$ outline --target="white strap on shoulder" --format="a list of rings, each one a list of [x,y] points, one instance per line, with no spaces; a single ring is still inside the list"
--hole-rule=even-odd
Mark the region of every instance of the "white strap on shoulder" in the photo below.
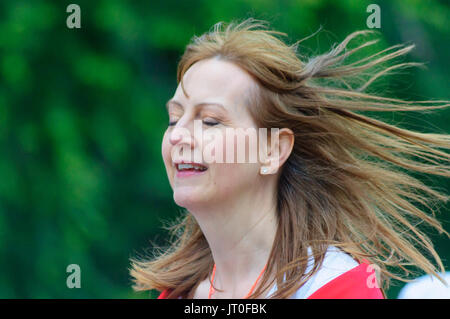
[[[352,257],[336,247],[330,246],[327,250],[324,260],[320,269],[289,299],[305,299],[307,298],[320,288],[337,277],[359,265],[357,261],[352,258]],[[308,255],[310,256],[308,266],[306,272],[310,271],[313,265],[314,261],[310,247],[308,249]],[[269,292],[267,296],[269,296],[275,292],[277,288],[275,283],[275,285]]]

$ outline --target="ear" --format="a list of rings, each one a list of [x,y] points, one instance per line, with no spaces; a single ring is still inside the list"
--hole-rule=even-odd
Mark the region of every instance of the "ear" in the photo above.
[[[287,128],[271,130],[271,135],[268,156],[266,160],[266,165],[261,167],[261,174],[275,174],[279,169],[286,161],[290,155],[292,151],[294,144],[295,137],[293,131]]]

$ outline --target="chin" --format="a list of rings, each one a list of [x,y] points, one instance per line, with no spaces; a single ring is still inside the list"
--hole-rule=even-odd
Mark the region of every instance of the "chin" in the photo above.
[[[176,191],[175,191],[173,195],[174,200],[177,205],[181,207],[183,207],[189,210],[199,205],[201,205],[205,202],[204,196],[202,196],[196,192]]]

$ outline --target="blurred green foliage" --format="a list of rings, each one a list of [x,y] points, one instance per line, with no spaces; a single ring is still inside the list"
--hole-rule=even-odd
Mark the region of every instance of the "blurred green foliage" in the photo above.
[[[190,38],[206,31],[216,22],[251,17],[269,20],[274,28],[287,33],[289,43],[308,36],[323,26],[323,31],[302,44],[306,55],[323,52],[350,32],[366,28],[367,7],[372,1],[260,0],[120,1],[116,0],[76,1],[81,8],[81,29],[68,29],[66,8],[72,1],[9,0],[0,2],[0,227],[0,298],[148,298],[148,293],[133,293],[128,272],[129,258],[151,246],[149,240],[160,242],[164,239],[161,220],[170,220],[178,213],[161,158],[161,140],[168,121],[164,105],[176,89],[176,64]],[[381,8],[380,48],[399,43],[414,43],[418,46],[407,59],[426,63],[427,70],[415,69],[382,83],[390,95],[410,99],[448,99],[450,36],[448,21],[450,9],[446,1],[376,1]],[[421,131],[450,133],[449,109],[433,115],[388,114],[386,118]],[[68,289],[66,267],[73,263],[81,266],[81,289]],[[433,235],[438,250],[449,270],[450,241],[442,236]],[[446,206],[439,216],[449,231],[449,210]],[[448,179],[432,178],[444,190],[450,189]],[[394,299],[402,284],[398,283],[387,294]]]

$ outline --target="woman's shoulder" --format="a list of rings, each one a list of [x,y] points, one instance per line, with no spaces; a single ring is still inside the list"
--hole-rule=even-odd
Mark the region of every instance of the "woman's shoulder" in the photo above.
[[[307,299],[384,299],[383,293],[376,283],[375,272],[372,266],[364,262],[331,280],[313,292]]]
[[[331,245],[327,250],[322,264],[320,268],[307,282],[296,294],[295,298],[307,298],[314,292],[338,277],[358,266],[360,264],[346,253],[338,248]],[[314,259],[310,257],[310,262],[307,271],[311,269],[313,265]]]
[[[297,291],[290,299],[342,299],[347,298],[362,299],[383,298],[381,291],[376,285],[375,276],[375,270],[367,263],[359,263],[348,254],[336,247],[330,246],[327,250],[322,265],[312,277],[301,287]],[[315,260],[311,257],[308,264],[307,271],[311,269]],[[276,288],[276,285],[269,294],[273,293]],[[311,256],[311,250],[308,251]]]
[[[383,294],[377,285],[375,269],[365,261],[361,263],[358,262],[348,254],[336,247],[330,246],[327,251],[322,266],[312,278],[307,290],[301,298],[316,299],[383,299]]]

